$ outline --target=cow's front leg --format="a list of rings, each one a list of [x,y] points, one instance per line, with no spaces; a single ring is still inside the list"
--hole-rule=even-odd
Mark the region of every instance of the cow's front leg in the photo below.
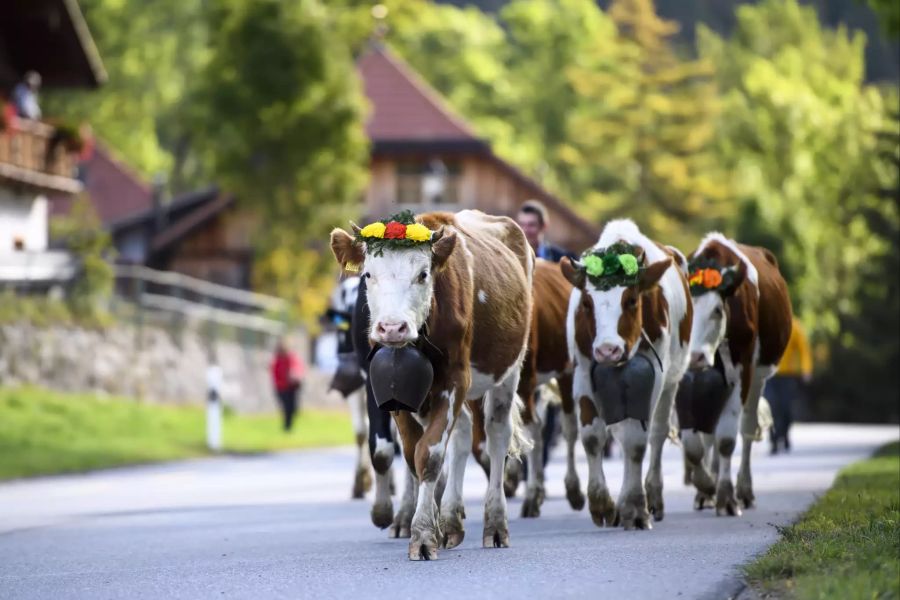
[[[736,440],[741,410],[741,383],[735,385],[727,401],[716,428],[715,437],[715,449],[718,467],[718,476],[715,501],[716,515],[740,516],[741,510],[735,498],[734,487],[731,476],[731,458],[736,446]]]
[[[399,508],[395,516],[389,531],[389,538],[409,538],[411,535],[410,531],[412,519],[415,511],[418,491],[418,483],[413,470],[404,464],[402,469],[405,474],[404,481],[404,488]]]
[[[663,520],[664,516],[663,483],[661,463],[663,446],[670,433],[672,408],[679,383],[679,379],[674,381],[666,381],[652,413],[649,431],[650,460],[645,485],[649,511],[653,516],[654,520],[659,521]]]
[[[592,520],[598,527],[612,526],[616,515],[615,506],[606,482],[602,464],[603,458],[603,449],[607,439],[607,427],[605,422],[599,415],[591,398],[582,394],[579,398],[579,408],[581,427],[580,435],[587,458],[588,466],[588,484],[587,491],[588,505]]]
[[[470,409],[463,404],[458,415],[450,437],[448,452],[447,479],[445,491],[441,504],[440,516],[443,535],[442,544],[445,548],[454,548],[462,542],[465,534],[463,521],[466,515],[463,500],[463,484],[466,465],[472,441],[472,419]]]
[[[624,476],[622,488],[617,505],[617,520],[626,530],[637,529],[652,529],[642,478],[642,462],[647,449],[648,435],[643,425],[639,420],[631,418],[626,419],[612,425],[611,429],[616,440],[622,447],[624,452]]]
[[[439,546],[442,538],[437,505],[435,497],[435,489],[442,470],[444,457],[451,429],[452,408],[451,403],[452,393],[444,391],[439,393],[432,392],[429,413],[419,418],[425,426],[421,436],[414,445],[414,466],[419,484],[419,489],[416,508],[411,525],[411,536],[408,555],[411,560],[432,560],[437,558]],[[404,449],[409,439],[401,426]],[[402,423],[398,419],[398,426]]]
[[[533,390],[530,398],[523,398],[524,408],[522,415],[522,419],[533,445],[529,455],[527,467],[526,493],[522,506],[521,517],[526,518],[535,518],[540,516],[540,508],[545,498],[544,481],[543,448],[543,433],[542,422],[539,416],[534,396]],[[507,462],[518,462],[511,460]]]
[[[575,464],[575,446],[578,436],[578,426],[574,403],[572,396],[572,375],[563,375],[558,379],[562,406],[562,417],[561,426],[566,445],[566,472],[564,480],[567,499],[573,509],[579,511],[584,507],[585,497],[580,488],[580,481]]]
[[[751,454],[753,441],[762,440],[765,432],[761,431],[759,415],[760,399],[766,379],[771,375],[771,369],[767,368],[758,368],[751,383],[747,399],[743,407],[740,426],[742,439],[742,454],[737,478],[736,495],[737,499],[745,509],[755,507],[755,496],[753,491],[751,469]]]
[[[484,406],[487,447],[490,464],[489,479],[485,503],[483,542],[484,548],[509,547],[509,536],[506,498],[503,490],[504,462],[508,454],[518,454],[521,445],[527,445],[518,414],[513,414],[520,409],[515,392],[518,384],[519,371],[515,370],[508,378],[485,396]]]

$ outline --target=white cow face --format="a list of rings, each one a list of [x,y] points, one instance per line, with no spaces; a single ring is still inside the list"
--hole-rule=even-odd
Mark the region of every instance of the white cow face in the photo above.
[[[643,328],[642,304],[644,295],[656,289],[662,276],[671,265],[671,258],[653,263],[641,271],[637,284],[629,286],[619,286],[606,290],[599,289],[587,279],[579,262],[572,263],[565,257],[561,264],[561,270],[571,283],[582,290],[582,310],[593,318],[594,334],[592,349],[593,359],[601,364],[616,363],[632,358],[640,345],[641,332]]]
[[[366,280],[366,293],[371,314],[370,339],[376,343],[399,346],[414,342],[430,311],[433,297],[432,259],[430,247],[395,250],[385,250],[381,256],[367,255],[363,267],[363,276]]]
[[[430,312],[434,295],[434,275],[444,267],[455,246],[456,238],[455,233],[444,234],[443,229],[433,233],[431,245],[398,249],[384,249],[380,255],[365,253],[364,246],[342,230],[337,229],[332,232],[331,239],[332,250],[341,265],[362,263],[362,276],[366,281],[366,295],[371,316],[369,337],[373,343],[398,347],[415,342]]]
[[[726,309],[723,297],[718,292],[709,292],[694,298],[693,308],[694,312],[691,335],[691,368],[701,368],[713,366],[716,351],[725,338],[727,326],[727,320]]]

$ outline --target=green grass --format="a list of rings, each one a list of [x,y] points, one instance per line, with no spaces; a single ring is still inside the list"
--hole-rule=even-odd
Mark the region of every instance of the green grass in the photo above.
[[[60,393],[32,387],[0,388],[0,479],[79,471],[122,465],[202,456],[208,454],[205,445],[205,410],[201,408],[151,405],[120,398],[104,398],[92,395]],[[335,411],[303,410],[295,422],[294,430],[289,434],[282,432],[277,415],[247,416],[226,413],[223,425],[223,442],[225,452],[251,453],[297,448],[332,446],[352,443],[353,437],[349,415]]]
[[[806,599],[834,598],[843,600],[900,598],[900,444],[892,443],[881,448],[872,458],[850,465],[839,474],[833,486],[797,524],[781,529],[783,538],[765,554],[745,569],[748,580],[757,590],[780,597]]]

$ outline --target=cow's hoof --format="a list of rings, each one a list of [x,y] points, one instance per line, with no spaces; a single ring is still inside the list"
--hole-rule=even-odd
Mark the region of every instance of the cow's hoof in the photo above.
[[[608,491],[605,487],[593,486],[589,485],[588,490],[588,505],[592,520],[596,526],[600,527],[609,526],[614,526],[616,515],[616,509],[615,504]]]
[[[573,479],[565,479],[566,495],[567,499],[572,509],[576,511],[579,511],[583,509],[585,504],[585,496],[580,488],[580,480],[576,477]]]
[[[409,560],[418,561],[436,560],[438,557],[438,550],[436,541],[434,536],[434,532],[427,531],[415,532],[412,536],[410,541],[408,554]]]
[[[377,503],[373,504],[371,511],[371,516],[373,524],[380,529],[384,529],[390,526],[394,520],[394,515],[392,502],[389,499],[387,502]]]
[[[716,512],[717,516],[741,516],[741,510],[735,497],[733,484],[728,480],[719,484],[716,494]]]
[[[442,547],[449,549],[455,548],[461,544],[465,535],[463,520],[465,519],[465,512],[464,508],[461,504],[455,507],[442,510],[441,517],[441,529],[443,533],[442,542]]]
[[[695,496],[694,501],[694,509],[699,511],[708,508],[714,508],[715,504],[712,495],[702,492],[698,491]]]
[[[650,514],[647,507],[647,501],[644,495],[630,497],[618,504],[616,512],[615,523],[627,530],[647,530],[652,529]]]
[[[736,488],[736,496],[741,506],[745,509],[750,509],[755,508],[755,496],[753,492],[751,479],[748,477],[740,477],[739,475]]]
[[[662,521],[664,518],[664,504],[662,490],[662,486],[648,483],[646,486],[648,510],[655,521]]]
[[[390,526],[389,533],[389,538],[393,539],[410,538],[411,536],[411,523],[413,515],[412,511],[401,508],[397,515],[394,518]]]
[[[693,469],[692,473],[693,475],[692,482],[697,490],[701,493],[711,498],[716,494],[716,484],[714,479],[704,467],[698,466]]]
[[[540,508],[541,504],[537,498],[532,498],[526,497],[523,502],[522,506],[521,515],[522,518],[536,518],[540,516]]]
[[[360,499],[364,498],[366,492],[371,490],[373,483],[371,475],[368,469],[361,469],[356,472],[356,474],[352,491],[352,499]]]
[[[521,480],[521,463],[510,459],[507,463],[505,473],[503,487],[506,498],[511,498],[515,496]]]
[[[510,545],[508,530],[501,531],[497,530],[489,531],[489,528],[486,527],[484,531],[483,540],[483,548],[508,548]]]

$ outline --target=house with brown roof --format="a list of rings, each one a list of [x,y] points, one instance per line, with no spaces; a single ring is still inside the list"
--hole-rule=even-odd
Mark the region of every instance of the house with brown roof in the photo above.
[[[596,241],[600,230],[579,217],[562,201],[512,165],[496,155],[486,141],[478,137],[467,123],[449,108],[443,98],[408,65],[386,48],[376,43],[358,60],[358,68],[372,111],[365,128],[372,144],[371,177],[365,197],[365,216],[379,218],[402,209],[410,209],[416,212],[473,208],[490,213],[513,216],[524,200],[539,199],[548,209],[550,223],[547,235],[551,242],[579,252]]]
[[[399,58],[382,46],[374,45],[357,60],[358,71],[372,109],[365,127],[371,143],[371,179],[364,195],[361,219],[381,218],[405,208],[417,212],[474,208],[495,214],[514,215],[523,201],[536,198],[547,206],[550,220],[548,235],[551,242],[579,252],[596,241],[599,231],[579,217],[562,201],[494,153],[488,143],[476,135],[470,126],[449,108],[439,94]],[[179,197],[165,205],[144,200],[145,207],[117,220],[103,219],[111,229],[120,260],[182,273],[221,284],[247,288],[251,287],[253,217],[235,206],[234,198],[214,188]],[[108,193],[92,182],[89,168],[87,184],[101,213],[111,212],[107,204]]]

